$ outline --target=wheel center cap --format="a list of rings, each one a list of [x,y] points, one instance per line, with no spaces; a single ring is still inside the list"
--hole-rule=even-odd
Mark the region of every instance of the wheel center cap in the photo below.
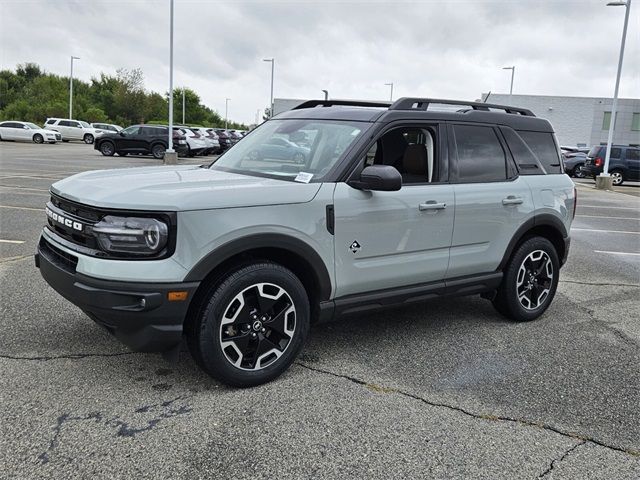
[[[252,327],[255,332],[260,331],[262,327],[262,322],[259,320],[257,320],[253,322]]]

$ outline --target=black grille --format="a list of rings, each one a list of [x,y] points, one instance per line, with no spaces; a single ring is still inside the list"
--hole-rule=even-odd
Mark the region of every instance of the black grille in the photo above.
[[[80,232],[71,228],[67,228],[48,217],[48,226],[57,234],[64,239],[75,244],[95,250],[98,249],[97,239],[86,229],[101,220],[104,214],[87,206],[83,205],[52,195],[51,198],[51,204],[67,214],[72,218],[81,222],[86,227]]]
[[[41,237],[39,248],[40,253],[52,263],[62,269],[73,274],[75,273],[78,261],[77,257],[67,253],[60,249],[50,244],[48,241]]]

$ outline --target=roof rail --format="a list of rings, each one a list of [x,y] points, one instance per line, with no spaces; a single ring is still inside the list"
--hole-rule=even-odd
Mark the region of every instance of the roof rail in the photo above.
[[[502,105],[474,102],[424,98],[403,97],[394,102],[389,108],[391,110],[427,110],[430,104],[438,104],[464,106],[470,107],[474,110],[487,111],[491,109],[496,109],[503,110],[507,113],[512,114],[517,114],[527,116],[535,116],[533,112],[527,109]]]
[[[322,107],[341,106],[370,107],[380,107],[389,108],[392,104],[389,102],[363,101],[355,100],[308,100],[293,108],[292,110],[312,108],[322,106]]]

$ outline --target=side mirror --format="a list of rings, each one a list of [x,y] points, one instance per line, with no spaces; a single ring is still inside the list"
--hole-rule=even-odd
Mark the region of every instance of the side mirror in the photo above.
[[[126,134],[122,131],[118,132],[119,135],[120,136],[124,137],[125,135]]]
[[[402,178],[397,169],[389,165],[371,165],[363,169],[358,180],[347,182],[351,187],[362,190],[387,191],[399,191],[402,185]]]

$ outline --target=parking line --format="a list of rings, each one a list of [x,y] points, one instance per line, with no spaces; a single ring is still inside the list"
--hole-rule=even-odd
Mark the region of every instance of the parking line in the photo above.
[[[16,209],[34,211],[42,212],[45,210],[42,208],[34,208],[30,207],[14,206],[4,205],[0,205],[0,208],[12,209]]]
[[[593,215],[587,215],[577,214],[576,217],[600,218],[612,219],[629,220],[640,220],[640,216],[638,217],[619,217],[613,216]]]
[[[640,253],[626,252],[606,251],[594,250],[595,253],[601,253],[615,255],[621,255],[636,256],[640,256]]]
[[[628,210],[632,210],[639,211],[640,207],[618,207],[602,205],[598,206],[599,205],[583,205],[579,203],[578,204],[577,208],[589,208],[610,209],[617,209]]]
[[[608,233],[629,234],[631,234],[640,235],[640,232],[627,231],[609,230],[593,229],[577,228],[573,228],[572,226],[571,231],[584,231],[591,232]]]
[[[15,240],[10,240],[0,239],[0,243],[18,244],[22,244],[26,242],[25,241]]]
[[[0,183],[0,188],[9,189],[21,190],[36,191],[49,192],[49,190],[47,189],[43,189],[30,187],[26,187],[13,185],[1,185]]]

